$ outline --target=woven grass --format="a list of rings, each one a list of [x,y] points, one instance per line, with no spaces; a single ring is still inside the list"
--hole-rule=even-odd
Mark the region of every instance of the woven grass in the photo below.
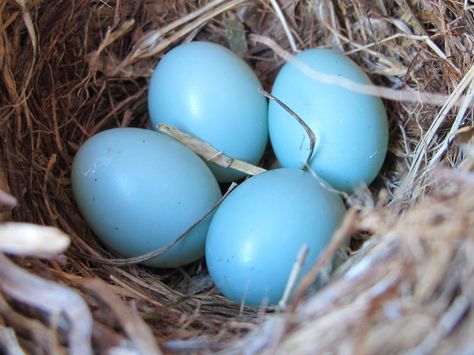
[[[2,0],[0,6],[0,222],[0,288],[0,350],[7,354],[118,353],[259,353],[424,353],[469,354],[474,350],[474,317],[471,310],[474,299],[474,185],[472,136],[474,81],[474,3],[466,0],[312,0],[243,1],[87,0]],[[154,270],[135,265],[115,267],[97,260],[115,257],[94,239],[73,201],[70,182],[71,161],[79,147],[88,137],[106,128],[122,126],[148,127],[146,103],[147,79],[160,57],[176,44],[197,39],[213,41],[235,49],[252,66],[268,92],[281,65],[296,50],[315,47],[333,48],[345,52],[367,72],[376,86],[368,89],[384,98],[390,125],[390,144],[388,157],[379,178],[370,187],[346,199],[351,208],[323,259],[312,269],[316,275],[344,239],[351,239],[351,255],[319,292],[308,296],[300,292],[285,311],[251,310],[229,302],[213,287],[202,261],[176,270]],[[270,151],[263,162],[269,168],[274,159]]]

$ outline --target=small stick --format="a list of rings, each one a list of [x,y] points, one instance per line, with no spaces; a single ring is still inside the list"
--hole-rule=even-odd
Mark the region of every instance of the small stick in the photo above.
[[[93,257],[81,253],[83,257],[89,260],[100,263],[109,265],[120,266],[124,266],[136,264],[144,262],[153,258],[161,255],[167,251],[175,245],[181,240],[185,238],[192,229],[198,225],[205,219],[215,210],[219,207],[219,206],[237,185],[236,183],[232,183],[224,195],[218,200],[216,204],[207,211],[199,220],[194,223],[186,230],[174,240],[166,245],[160,248],[139,256],[128,258],[124,258],[108,259]]]
[[[286,310],[291,293],[294,288],[296,282],[305,261],[309,252],[309,248],[305,243],[300,250],[290,275],[282,297],[279,303],[278,302],[278,307],[282,310]]]
[[[309,138],[310,142],[310,147],[308,156],[304,163],[302,167],[303,168],[308,165],[313,155],[316,141],[316,137],[314,133],[311,128],[307,125],[305,121],[298,116],[295,112],[279,99],[273,95],[267,92],[262,89],[259,89],[259,92],[263,94],[266,97],[276,102],[292,116],[296,119],[299,124],[303,127],[307,134]]]
[[[215,148],[208,143],[198,138],[169,125],[159,124],[157,128],[162,132],[167,134],[178,140],[204,159],[204,160],[213,162],[222,167],[234,169],[249,175],[256,175],[266,171],[265,169],[259,167],[243,161],[231,158]]]

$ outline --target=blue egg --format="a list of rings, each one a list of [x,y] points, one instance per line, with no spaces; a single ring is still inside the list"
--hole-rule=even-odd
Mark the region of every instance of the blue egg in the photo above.
[[[191,42],[174,48],[163,57],[157,66],[151,78],[148,94],[148,109],[152,125],[156,128],[161,123],[173,126],[206,141],[230,157],[257,164],[263,155],[268,138],[267,111],[267,100],[258,91],[261,85],[257,77],[245,61],[223,46],[207,42]],[[244,174],[233,169],[223,168],[211,163],[210,167],[220,182],[228,182],[244,177]]]
[[[317,138],[315,150],[310,163],[311,168],[322,178],[335,188],[342,191],[351,192],[362,184],[370,184],[380,171],[386,155],[388,142],[388,128],[387,117],[381,98],[356,93],[336,85],[323,83],[312,78],[303,72],[293,63],[289,62],[283,66],[277,77],[271,93],[281,100],[300,116],[313,131]],[[269,129],[272,146],[278,159],[283,167],[301,167],[305,162],[309,153],[309,139],[301,125],[289,114],[275,102],[271,102],[269,108]],[[347,79],[362,84],[372,84],[366,74],[351,60],[342,54],[326,49],[310,49],[297,54],[296,59],[315,71]]]
[[[238,303],[243,302],[247,305],[258,306],[265,301],[274,304],[278,303],[282,296],[290,274],[299,252],[304,245],[309,246],[309,253],[300,275],[307,273],[311,266],[318,258],[322,250],[326,247],[345,212],[345,207],[339,195],[325,189],[311,173],[295,169],[275,169],[252,177],[237,187],[223,202],[216,212],[212,220],[207,237],[205,256],[210,275],[217,287],[225,296]]]
[[[205,215],[221,197],[220,188],[212,173],[201,159],[185,146],[162,133],[138,128],[118,128],[104,131],[87,140],[77,153],[72,166],[72,186],[75,199],[81,213],[91,228],[104,244],[124,257],[131,257],[141,255],[164,246],[174,240]],[[156,267],[177,267],[199,259],[204,253],[204,246],[210,219],[209,217],[187,234],[185,238],[162,255],[144,263]]]

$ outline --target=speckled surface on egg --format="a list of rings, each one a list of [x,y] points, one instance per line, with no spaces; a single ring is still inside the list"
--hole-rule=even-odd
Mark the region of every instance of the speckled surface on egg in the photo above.
[[[221,195],[219,187],[213,175],[203,161],[187,148],[173,139],[161,133],[137,128],[116,128],[99,133],[85,142],[76,155],[72,169],[72,184],[75,200],[83,216],[91,228],[104,244],[121,255],[128,257],[141,255],[164,246],[175,239],[203,216],[217,202]],[[210,220],[209,218],[195,228],[180,242],[164,254],[145,263],[157,267],[174,267],[186,264],[200,258],[204,252],[204,245]]]
[[[357,93],[333,84],[327,84],[311,78],[293,63],[289,62],[283,66],[277,77],[271,93],[279,98],[302,118],[314,132],[317,138],[316,147],[310,163],[313,170],[335,188],[349,192],[358,187],[361,183],[370,184],[379,172],[386,156],[388,141],[388,126],[386,113],[381,98]],[[283,167],[299,167],[303,165],[309,153],[309,140],[304,130],[297,121],[275,102],[271,102],[269,108],[269,129],[272,146],[278,159]],[[304,65],[319,72],[339,77],[363,84],[371,84],[369,78],[352,60],[340,53],[326,49],[310,49],[297,54],[296,59]]]
[[[175,47],[160,60],[151,78],[148,95],[148,108],[152,125],[156,128],[159,123],[171,125],[206,141],[222,152],[234,158],[257,164],[263,155],[268,138],[267,113],[267,100],[258,91],[261,86],[259,80],[246,62],[225,47],[209,42],[192,42]],[[211,168],[220,182],[227,182],[242,178],[244,174],[232,169],[226,169],[210,163]]]
[[[340,197],[322,187],[311,173],[295,169],[278,169],[268,171],[247,180],[236,188],[226,199],[218,209],[211,223],[206,244],[206,260],[209,272],[218,289],[226,296],[236,302],[258,307],[265,299],[271,304],[277,304],[281,297],[298,254],[304,245],[309,246],[309,253],[303,267],[301,275],[306,273],[328,243],[345,212],[345,207]]]

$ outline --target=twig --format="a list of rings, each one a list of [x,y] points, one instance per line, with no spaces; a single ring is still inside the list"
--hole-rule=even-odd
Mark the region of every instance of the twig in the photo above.
[[[241,160],[234,159],[226,155],[215,148],[208,143],[200,139],[171,126],[163,124],[159,124],[157,128],[162,132],[168,134],[188,147],[205,160],[212,162],[224,168],[231,168],[252,176],[267,171],[264,169]]]

